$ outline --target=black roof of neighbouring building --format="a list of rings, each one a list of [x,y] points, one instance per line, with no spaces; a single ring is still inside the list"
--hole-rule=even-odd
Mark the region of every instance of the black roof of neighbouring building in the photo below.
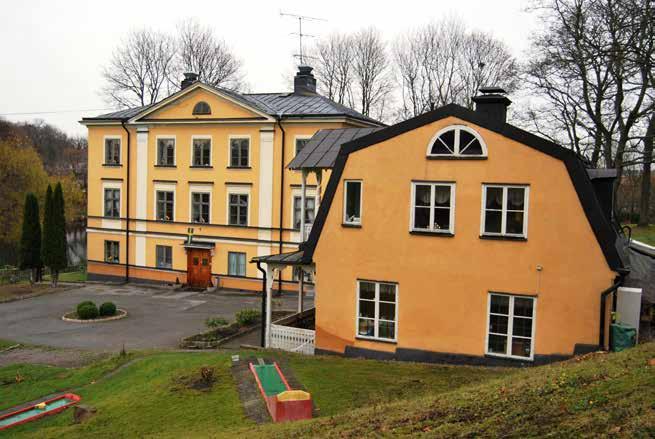
[[[499,124],[491,123],[485,115],[455,104],[450,104],[413,118],[379,130],[341,145],[332,173],[308,240],[301,246],[303,263],[311,263],[314,252],[334,198],[345,166],[350,153],[377,144],[404,133],[450,116],[456,117],[497,133],[562,161],[567,170],[589,223],[610,269],[619,272],[626,272],[625,264],[616,248],[617,233],[605,216],[596,195],[589,176],[583,162],[575,153],[552,142],[507,123]]]
[[[328,169],[333,168],[342,144],[346,143],[354,139],[364,136],[383,128],[381,127],[370,127],[368,128],[355,128],[325,129],[318,131],[307,143],[288,165],[289,169]]]
[[[345,117],[377,125],[384,125],[376,120],[318,94],[304,93],[240,93],[235,91],[203,84],[205,86],[215,90],[230,97],[236,101],[255,109],[270,116],[287,118],[304,117]],[[91,117],[83,118],[83,121],[106,121],[130,119],[158,103],[122,110]],[[167,99],[177,94],[181,94],[186,91],[183,89],[165,99]]]

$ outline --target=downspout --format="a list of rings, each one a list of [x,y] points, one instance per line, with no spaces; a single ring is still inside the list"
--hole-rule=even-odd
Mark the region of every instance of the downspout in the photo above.
[[[601,294],[600,318],[599,339],[599,348],[604,351],[605,329],[605,318],[607,307],[607,298],[610,294],[615,292],[622,284],[625,276],[624,274],[620,274],[615,280],[614,284],[605,290]],[[616,303],[615,299],[611,307],[614,308]],[[614,297],[616,298],[616,294]]]
[[[260,341],[261,347],[265,347],[266,327],[265,321],[266,311],[266,299],[267,293],[266,289],[267,281],[267,272],[261,266],[261,262],[257,260],[256,264],[257,268],[262,274],[263,281],[262,286],[262,291],[261,314],[261,337]]]
[[[280,179],[280,199],[279,222],[279,254],[283,253],[283,240],[284,196],[284,175],[285,165],[284,167],[285,159],[285,131],[281,123],[282,113],[279,113],[276,119],[282,134],[281,141],[281,153],[280,170],[281,174]],[[280,270],[278,281],[278,290],[281,295],[282,289],[282,273]]]
[[[130,150],[130,133],[125,124],[126,119],[122,119],[121,124],[123,128],[127,134],[127,157],[126,170],[127,174],[126,179],[126,240],[125,250],[126,252],[125,275],[125,283],[129,282],[129,244],[130,222],[130,157],[131,159]]]

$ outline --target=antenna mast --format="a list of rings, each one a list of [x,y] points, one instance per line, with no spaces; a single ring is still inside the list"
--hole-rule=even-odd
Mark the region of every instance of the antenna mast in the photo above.
[[[293,18],[298,20],[298,32],[291,33],[291,35],[297,35],[299,39],[299,53],[293,55],[299,58],[300,65],[304,65],[304,59],[310,56],[304,55],[303,46],[303,37],[315,37],[314,35],[304,34],[302,29],[303,25],[303,20],[314,21],[328,21],[321,18],[306,16],[290,13],[280,11],[280,16]]]

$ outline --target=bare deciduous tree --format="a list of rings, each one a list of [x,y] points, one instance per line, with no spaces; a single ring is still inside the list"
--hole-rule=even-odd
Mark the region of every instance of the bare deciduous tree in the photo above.
[[[375,110],[376,117],[384,117],[386,100],[393,88],[390,73],[390,66],[386,44],[377,30],[373,28],[367,28],[356,33],[353,37],[353,64],[355,93],[360,103],[361,113],[368,116]]]
[[[450,18],[445,20],[429,24],[404,34],[397,40],[394,49],[397,72],[401,87],[402,105],[400,117],[412,117],[446,104],[456,103],[469,107],[473,105],[471,98],[475,95],[480,87],[486,85],[502,86],[510,92],[517,86],[517,69],[516,62],[506,45],[489,34],[467,31],[460,19]]]
[[[103,92],[107,100],[122,107],[142,106],[154,103],[166,92],[167,80],[176,51],[173,38],[163,33],[146,29],[131,32],[121,43],[120,47],[116,49],[108,65],[103,71],[103,76],[106,82]]]
[[[184,72],[193,72],[199,74],[199,80],[211,85],[235,90],[241,88],[243,80],[242,63],[229,49],[223,40],[218,39],[210,27],[203,26],[194,20],[185,20],[178,25],[177,52],[171,71],[170,79],[173,86],[178,86],[181,77]]]
[[[353,58],[352,37],[349,35],[335,33],[318,42],[311,52],[311,56],[314,60],[319,91],[328,98],[344,105],[350,105],[352,101],[351,89],[353,80]]]

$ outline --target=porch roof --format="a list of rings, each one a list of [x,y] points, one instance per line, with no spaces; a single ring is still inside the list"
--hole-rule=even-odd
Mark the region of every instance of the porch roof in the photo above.
[[[288,265],[292,266],[303,265],[307,265],[311,263],[311,261],[304,261],[304,250],[297,250],[299,251],[278,254],[265,256],[259,256],[251,258],[251,262],[263,262],[269,264]]]
[[[210,249],[212,249],[216,246],[214,242],[206,241],[196,241],[192,240],[190,241],[185,241],[182,245],[186,248]]]

